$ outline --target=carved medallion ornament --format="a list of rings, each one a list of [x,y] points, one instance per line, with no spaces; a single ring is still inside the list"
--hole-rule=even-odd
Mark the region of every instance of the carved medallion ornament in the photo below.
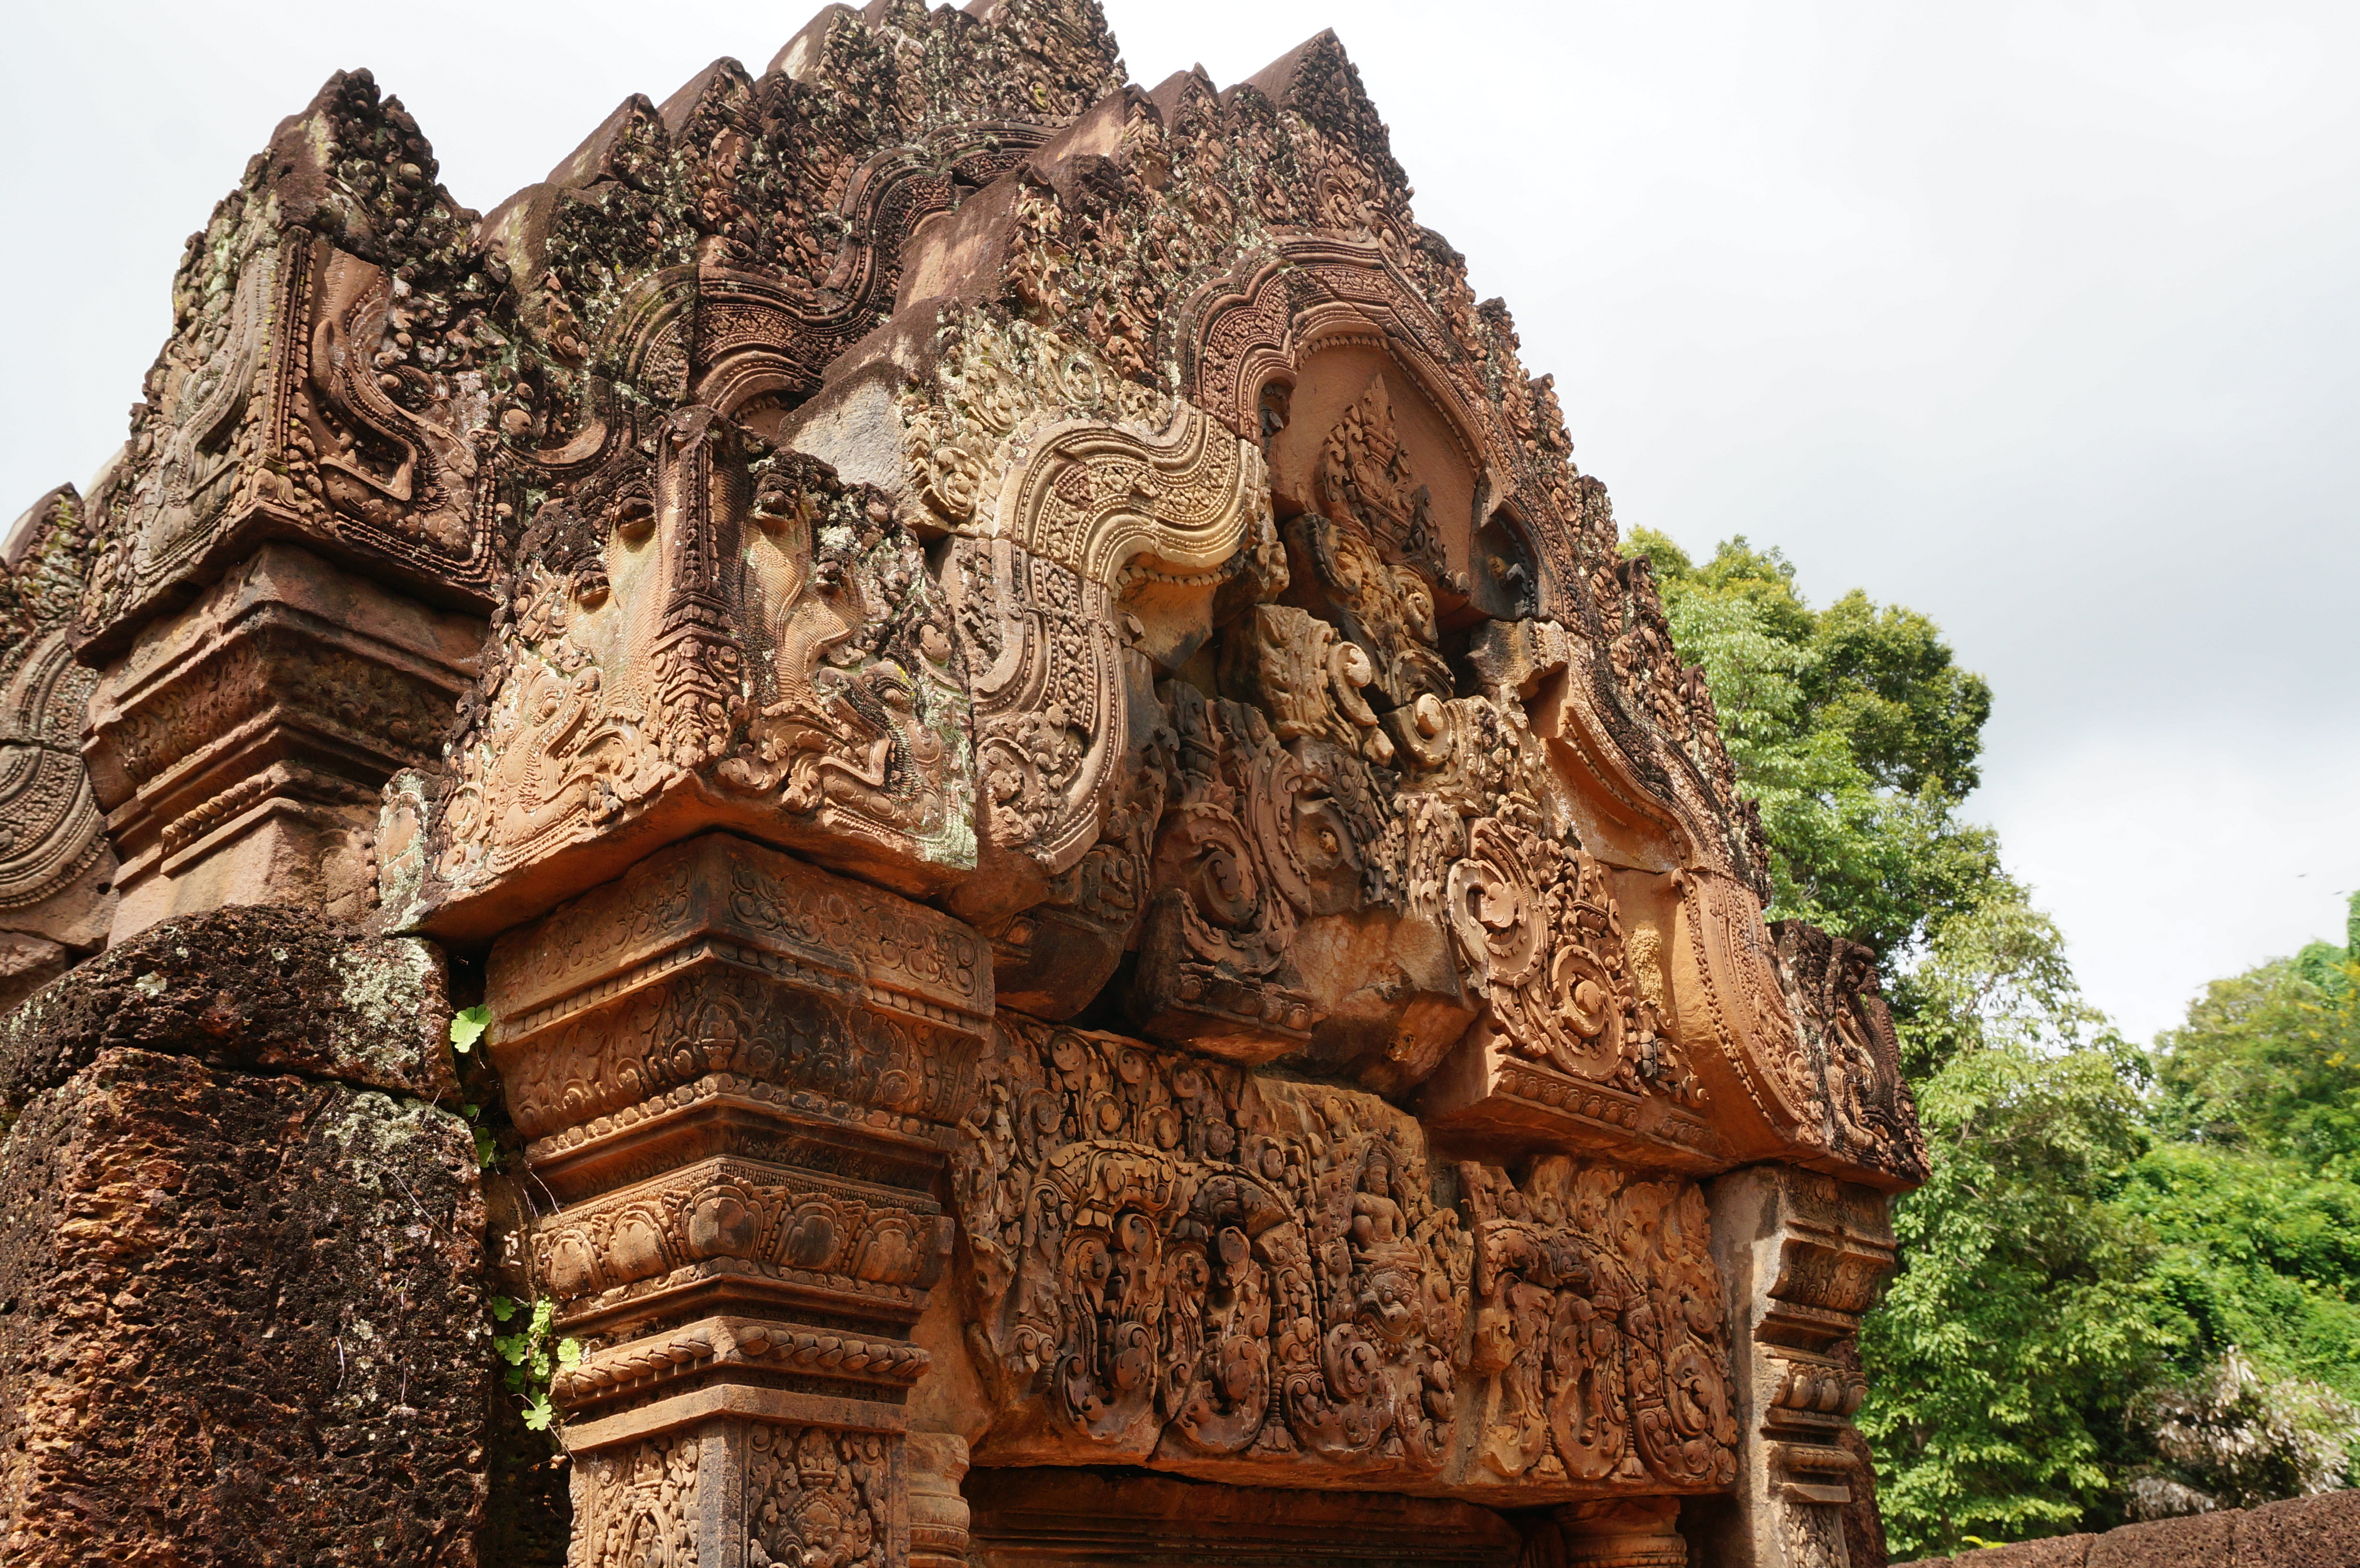
[[[70,486],[44,497],[16,524],[0,563],[0,1008],[5,1008],[64,971],[76,957],[104,944],[112,918],[116,862],[79,743],[93,683],[93,673],[73,660],[69,631],[91,550],[80,498]]]

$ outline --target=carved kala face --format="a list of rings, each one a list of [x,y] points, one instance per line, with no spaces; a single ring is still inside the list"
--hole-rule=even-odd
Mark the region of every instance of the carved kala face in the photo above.
[[[1422,1328],[1420,1279],[1415,1269],[1381,1267],[1367,1270],[1358,1283],[1356,1292],[1360,1323],[1389,1344],[1399,1345]]]

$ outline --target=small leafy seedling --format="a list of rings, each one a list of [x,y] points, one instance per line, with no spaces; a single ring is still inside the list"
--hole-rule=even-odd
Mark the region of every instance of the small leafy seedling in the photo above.
[[[454,1051],[464,1054],[471,1051],[488,1026],[489,1018],[487,1007],[481,1004],[456,1011],[450,1025],[450,1039]]]
[[[580,1362],[585,1350],[577,1339],[553,1337],[554,1300],[545,1297],[531,1304],[530,1313],[519,1332],[493,1336],[493,1349],[506,1365],[502,1379],[511,1391],[522,1397],[523,1423],[532,1431],[547,1431],[556,1415],[551,1400],[551,1383],[556,1369]],[[504,1296],[493,1296],[488,1305],[497,1323],[507,1323],[517,1316],[520,1303]]]

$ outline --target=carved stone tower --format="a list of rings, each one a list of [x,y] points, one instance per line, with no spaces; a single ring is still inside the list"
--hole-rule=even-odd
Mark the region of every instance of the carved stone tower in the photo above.
[[[1577,472],[1547,377],[1527,377],[1506,307],[1472,299],[1458,253],[1415,220],[1382,123],[1332,34],[1226,91],[1195,72],[1132,87],[1089,0],[1000,0],[959,12],[882,0],[823,11],[759,76],[723,60],[659,104],[632,98],[544,181],[478,218],[442,191],[418,127],[357,72],[286,125],[183,261],[177,322],[124,452],[83,503],[61,492],[14,554],[74,582],[28,596],[0,674],[21,688],[40,854],[0,848],[0,911],[37,904],[119,855],[111,906],[22,924],[20,968],[47,979],[111,931],[118,950],[55,983],[0,1038],[0,1095],[47,1105],[97,1070],[57,1049],[100,973],[243,996],[202,937],[250,904],[417,971],[402,1028],[446,1023],[443,975],[489,1021],[465,1080],[488,1149],[513,1129],[485,1225],[472,1174],[445,1175],[454,1245],[578,1346],[545,1368],[564,1454],[575,1568],[1260,1561],[1306,1550],[1356,1562],[1869,1568],[1874,1507],[1852,1337],[1892,1254],[1884,1196],[1923,1180],[1924,1155],[1869,955],[1807,927],[1765,925],[1765,845],[1734,782],[1700,671],[1679,665],[1644,561],[1622,557],[1602,486]],[[198,999],[146,1037],[226,1065],[278,1060],[450,1116],[448,1062],[370,1076],[365,1053],[254,1057],[243,1012],[211,1037]],[[23,1562],[77,1531],[63,1480],[0,1484]],[[477,1445],[475,1501],[405,1561],[474,1562],[484,1491],[497,1516],[524,1485]],[[483,1414],[451,1393],[421,1423],[481,1435]]]

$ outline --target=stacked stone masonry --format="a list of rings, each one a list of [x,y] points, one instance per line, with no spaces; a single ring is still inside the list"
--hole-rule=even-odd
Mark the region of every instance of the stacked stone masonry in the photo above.
[[[2251,1509],[2209,1513],[2131,1525],[2099,1534],[2078,1534],[1963,1552],[1954,1558],[1919,1559],[1898,1568],[2344,1568],[2360,1562],[2360,1491],[2342,1491],[2286,1500]]]
[[[1885,1203],[1926,1168],[1870,953],[1764,913],[1766,853],[1699,672],[1677,661],[1660,604],[1498,301],[1474,299],[1460,256],[1415,218],[1382,121],[1330,33],[1227,90],[1194,71],[1135,87],[1089,0],[825,9],[759,73],[722,60],[661,103],[631,98],[544,180],[480,215],[449,195],[417,124],[362,71],[333,77],[191,241],[127,444],[86,489],[45,496],[10,535],[0,592],[0,1002],[6,1209],[0,1229],[0,1536],[10,1562],[535,1563],[563,1536],[575,1568],[1273,1561],[1863,1567],[1882,1563],[1854,1337],[1894,1252]],[[492,1296],[550,1307],[557,1452],[525,1430],[494,1373]],[[482,1043],[456,1060],[443,1042],[454,1003],[485,1009]]]

